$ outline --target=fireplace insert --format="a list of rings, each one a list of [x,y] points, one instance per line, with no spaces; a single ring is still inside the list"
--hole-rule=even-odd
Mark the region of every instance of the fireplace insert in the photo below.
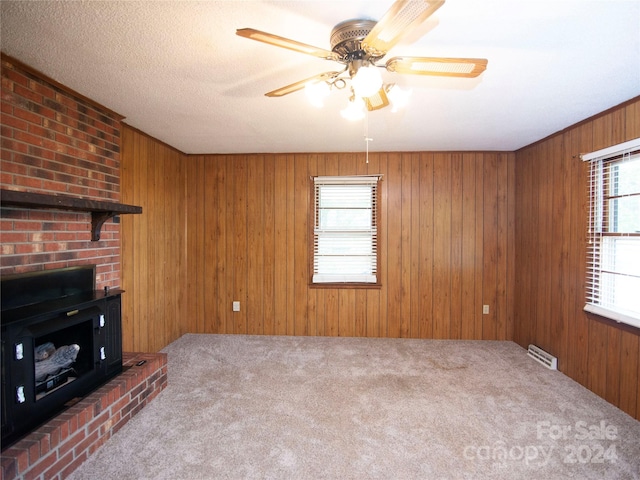
[[[1,280],[2,316],[1,322],[2,418],[2,447],[6,447],[74,402],[122,371],[121,304],[122,289],[95,291],[95,264],[26,274],[3,276]]]

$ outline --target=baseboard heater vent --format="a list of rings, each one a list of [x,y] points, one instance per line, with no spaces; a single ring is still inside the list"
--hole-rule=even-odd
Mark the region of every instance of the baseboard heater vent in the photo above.
[[[528,356],[529,356],[546,367],[553,370],[557,370],[557,357],[554,356],[534,345],[529,345],[528,350]]]

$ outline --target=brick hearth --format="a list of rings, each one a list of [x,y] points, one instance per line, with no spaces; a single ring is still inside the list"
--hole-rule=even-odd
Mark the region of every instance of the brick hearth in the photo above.
[[[167,386],[167,354],[123,353],[123,372],[10,447],[1,453],[2,479],[7,480],[17,479],[32,480],[63,480],[80,465],[159,393]],[[147,362],[140,366],[135,364],[143,360]]]

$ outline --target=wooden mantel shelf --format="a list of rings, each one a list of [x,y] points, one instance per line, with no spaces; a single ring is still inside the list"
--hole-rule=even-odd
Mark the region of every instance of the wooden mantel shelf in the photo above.
[[[100,231],[105,221],[117,215],[124,214],[142,214],[142,207],[138,206],[66,196],[0,189],[0,201],[3,206],[13,206],[40,209],[53,209],[79,211],[91,213],[92,222],[91,233],[91,240],[96,241],[100,240]]]

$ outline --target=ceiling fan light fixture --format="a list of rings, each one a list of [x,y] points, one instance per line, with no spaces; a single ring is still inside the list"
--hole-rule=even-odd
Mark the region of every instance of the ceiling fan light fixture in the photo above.
[[[364,109],[364,105],[361,99],[353,97],[348,103],[347,107],[340,111],[341,116],[347,120],[351,121],[355,121],[364,118],[365,114]]]
[[[388,72],[393,73],[461,78],[474,78],[486,71],[488,60],[480,58],[453,58],[408,56],[391,58],[383,65],[379,63],[395,45],[405,38],[444,4],[446,0],[395,0],[390,8],[378,22],[368,19],[352,19],[338,23],[330,33],[331,51],[272,34],[249,28],[236,29],[237,35],[301,53],[337,62],[344,66],[344,70],[325,72],[266,93],[266,97],[280,97],[304,89],[311,103],[317,107],[322,107],[330,91],[349,87],[352,95],[349,105],[341,111],[342,116],[351,120],[363,118],[367,110],[372,111],[392,105],[394,113],[408,104],[411,90],[404,90],[392,84],[384,84],[379,68],[383,68]]]
[[[387,96],[392,105],[392,112],[396,112],[407,105],[412,94],[412,89],[403,89],[394,84],[387,87]]]
[[[357,96],[363,98],[369,97],[376,94],[382,86],[382,78],[380,73],[376,67],[371,65],[362,65],[356,72],[352,79],[352,87],[356,95]]]
[[[313,106],[320,108],[324,106],[324,100],[329,96],[330,92],[330,87],[328,83],[324,81],[309,82],[305,86],[305,93],[308,99]]]

